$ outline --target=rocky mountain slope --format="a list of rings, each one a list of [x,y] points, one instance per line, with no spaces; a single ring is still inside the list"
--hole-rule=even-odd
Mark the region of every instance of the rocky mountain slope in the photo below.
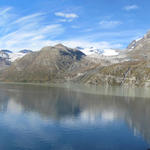
[[[144,37],[138,40],[133,41],[127,48],[127,49],[123,51],[121,55],[123,56],[121,61],[119,63],[115,63],[108,66],[102,67],[95,72],[88,74],[90,73],[86,73],[76,80],[80,80],[80,82],[87,83],[95,84],[100,85],[110,85],[129,86],[150,86],[150,32],[148,32]]]
[[[60,44],[57,45],[53,47],[45,47],[40,51],[32,53],[31,53],[27,55],[21,59],[15,62],[5,71],[3,75],[3,79],[7,81],[12,81],[31,82],[40,82],[53,81],[61,79],[64,80],[67,75],[69,71],[73,64],[73,63],[81,61],[81,60],[85,55],[81,52],[77,50],[72,49],[64,46]]]
[[[130,44],[129,45],[127,48],[126,52],[127,56],[134,59],[135,60],[141,60],[150,59],[150,31],[148,32],[146,32],[148,33],[143,36],[145,37],[135,40]]]

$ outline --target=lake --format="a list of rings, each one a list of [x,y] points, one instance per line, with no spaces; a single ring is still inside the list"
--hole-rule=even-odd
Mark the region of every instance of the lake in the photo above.
[[[101,87],[102,88],[87,87],[75,85],[71,86],[54,86],[49,87],[29,85],[14,85],[0,84],[0,150],[147,150],[150,146],[150,89],[111,88]]]

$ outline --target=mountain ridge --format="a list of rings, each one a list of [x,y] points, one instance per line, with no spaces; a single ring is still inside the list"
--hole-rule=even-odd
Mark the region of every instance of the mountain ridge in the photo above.
[[[89,84],[112,86],[114,85],[125,86],[150,86],[150,34],[149,32],[142,38],[134,41],[130,43],[126,50],[117,52],[117,55],[113,55],[105,56],[101,54],[99,55],[87,55],[83,52],[83,48],[70,48],[61,44],[58,44],[54,46],[48,46],[43,48],[39,51],[30,53],[26,55],[20,59],[16,61],[2,73],[0,77],[1,81],[20,82],[64,82],[68,81]]]

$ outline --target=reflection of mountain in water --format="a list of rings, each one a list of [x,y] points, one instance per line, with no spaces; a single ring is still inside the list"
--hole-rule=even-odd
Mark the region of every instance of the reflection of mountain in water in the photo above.
[[[42,118],[46,118],[51,120],[58,121],[65,124],[69,124],[88,123],[89,125],[98,122],[100,119],[106,122],[114,121],[115,119],[124,120],[130,127],[134,129],[135,135],[138,131],[146,140],[150,141],[150,121],[149,117],[150,111],[150,103],[149,99],[139,98],[120,97],[112,96],[107,96],[87,94],[78,92],[74,92],[68,89],[58,88],[51,88],[23,86],[7,86],[0,89],[0,111],[7,112],[7,111],[32,112],[40,114]]]

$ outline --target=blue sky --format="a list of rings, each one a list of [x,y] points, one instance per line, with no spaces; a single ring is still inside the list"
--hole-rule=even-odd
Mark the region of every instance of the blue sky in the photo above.
[[[0,3],[0,48],[15,50],[18,50],[26,48],[34,50],[38,50],[44,46],[51,45],[58,43],[63,43],[68,46],[72,47],[81,46],[87,47],[92,46],[102,48],[124,48],[134,39],[140,38],[144,34],[150,29],[149,8],[150,4],[150,0],[83,0],[1,0]]]

